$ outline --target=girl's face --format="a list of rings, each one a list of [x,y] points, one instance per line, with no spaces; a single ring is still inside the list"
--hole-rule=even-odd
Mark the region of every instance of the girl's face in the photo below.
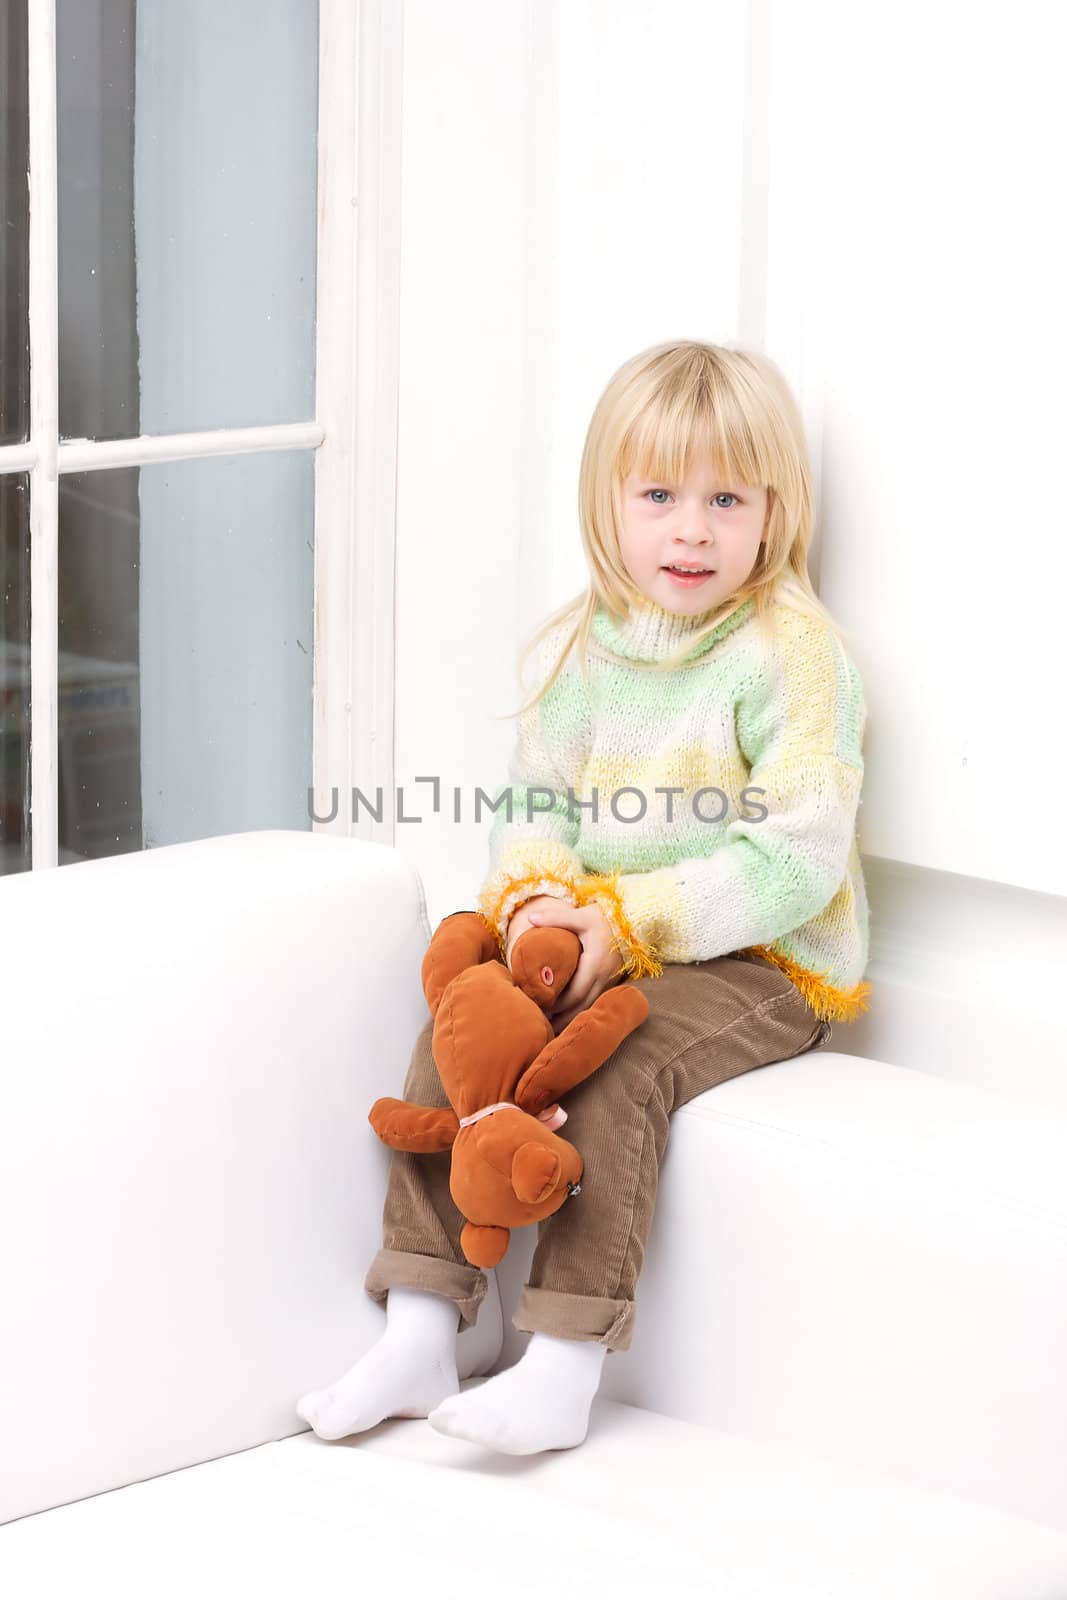
[[[763,539],[767,508],[766,489],[716,482],[710,466],[692,470],[683,483],[672,483],[630,474],[622,483],[622,526],[619,537],[623,562],[632,580],[646,597],[674,614],[699,615],[724,603],[750,576]],[[670,570],[677,566],[704,569],[701,575],[687,578]]]

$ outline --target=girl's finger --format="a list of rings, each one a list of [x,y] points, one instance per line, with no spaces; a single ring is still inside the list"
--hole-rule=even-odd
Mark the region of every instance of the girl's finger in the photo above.
[[[581,1009],[587,1000],[593,981],[587,970],[587,963],[583,954],[570,980],[557,998],[557,1008],[561,1011],[569,1010],[574,1011]]]
[[[561,1031],[576,1017],[591,1006],[599,996],[601,990],[594,984],[584,1000],[580,1003],[569,1007],[561,1013],[551,1018],[553,1025],[557,1032]]]
[[[580,1000],[569,1004],[559,1013],[553,1015],[551,1019],[554,1024],[562,1018],[564,1025],[581,1012],[592,1006],[604,991],[607,985],[600,981],[593,981]]]
[[[570,928],[577,932],[583,924],[580,909],[562,901],[528,913],[530,925],[550,925]]]

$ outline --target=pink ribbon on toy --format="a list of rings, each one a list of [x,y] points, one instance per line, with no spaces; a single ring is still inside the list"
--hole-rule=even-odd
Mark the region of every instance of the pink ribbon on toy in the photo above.
[[[567,1120],[567,1112],[557,1103],[537,1114],[537,1120],[544,1122],[552,1132]],[[459,1119],[461,1128],[471,1124],[497,1110],[507,1108],[522,1109],[513,1102],[498,1102],[483,1108],[468,1116]]]

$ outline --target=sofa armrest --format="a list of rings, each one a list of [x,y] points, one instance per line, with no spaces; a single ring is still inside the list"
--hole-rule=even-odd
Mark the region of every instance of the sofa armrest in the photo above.
[[[0,1138],[0,1268],[7,1311],[0,1379],[0,1521],[303,1431],[293,1403],[324,1371],[351,1361],[380,1326],[381,1312],[362,1290],[363,1270],[378,1245],[389,1154],[366,1121],[373,1099],[400,1089],[416,1035],[429,1018],[419,975],[429,931],[419,875],[400,853],[382,845],[318,834],[272,830],[210,839],[15,877],[0,882],[0,965],[5,981]]]
[[[1067,1531],[1067,1121],[992,1092],[893,1064],[822,1050],[732,1078],[680,1108],[672,1120],[631,1349],[608,1363],[604,1393],[617,1399],[964,1496]]]

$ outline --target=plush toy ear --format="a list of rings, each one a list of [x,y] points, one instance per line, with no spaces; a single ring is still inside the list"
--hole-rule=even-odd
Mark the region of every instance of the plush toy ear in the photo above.
[[[419,1153],[433,1153],[451,1149],[459,1132],[459,1119],[452,1109],[427,1107],[390,1097],[384,1097],[375,1101],[367,1117],[380,1140],[392,1148]]]
[[[502,962],[498,938],[495,931],[480,912],[462,911],[448,915],[439,925],[423,958],[421,973],[423,989],[431,1013],[435,1018],[442,994],[454,977],[465,970],[491,960]]]
[[[531,1141],[521,1145],[514,1153],[511,1172],[512,1187],[517,1199],[525,1204],[539,1204],[553,1192],[560,1182],[561,1165],[558,1154],[542,1145]]]

